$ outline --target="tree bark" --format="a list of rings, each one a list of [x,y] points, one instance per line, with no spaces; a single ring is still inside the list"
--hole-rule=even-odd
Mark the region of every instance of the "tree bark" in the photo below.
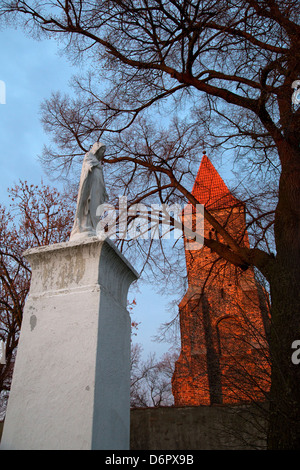
[[[268,439],[268,449],[283,449],[300,450],[300,365],[293,364],[291,357],[293,352],[292,347],[292,342],[300,338],[300,203],[300,156],[298,152],[285,149],[281,155],[282,169],[279,191],[279,199],[276,212],[275,227],[275,234],[277,253],[275,262],[270,273],[271,303],[271,314],[270,349],[272,366],[271,375],[270,408],[270,417]]]

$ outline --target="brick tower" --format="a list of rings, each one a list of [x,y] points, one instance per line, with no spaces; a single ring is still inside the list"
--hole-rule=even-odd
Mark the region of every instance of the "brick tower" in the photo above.
[[[252,267],[244,271],[221,259],[208,248],[204,247],[198,251],[185,251],[187,268],[188,290],[179,305],[181,340],[181,353],[176,363],[172,383],[175,406],[222,404],[220,403],[240,403],[252,400],[263,400],[268,389],[269,379],[268,357],[265,336],[265,328],[268,312],[262,287],[257,283]],[[245,205],[231,194],[224,182],[206,155],[204,154],[192,191],[199,203],[203,204],[240,244],[249,246],[245,216]],[[220,236],[206,220],[204,226],[204,236],[222,241]]]

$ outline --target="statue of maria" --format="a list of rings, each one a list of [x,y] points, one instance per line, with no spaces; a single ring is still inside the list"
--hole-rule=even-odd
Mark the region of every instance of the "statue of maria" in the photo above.
[[[98,206],[104,203],[108,200],[108,195],[106,191],[103,172],[103,163],[104,153],[106,149],[105,145],[98,142],[96,142],[85,156],[83,162],[79,186],[76,211],[74,225],[71,233],[70,240],[88,237],[96,235],[96,228],[97,224],[96,211]]]

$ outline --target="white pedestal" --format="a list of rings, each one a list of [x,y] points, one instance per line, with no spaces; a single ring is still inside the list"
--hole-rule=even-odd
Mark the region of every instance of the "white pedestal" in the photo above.
[[[137,273],[110,241],[102,241],[94,237],[83,241],[62,243],[28,250],[25,254],[32,267],[32,278],[30,291],[25,307],[15,367],[2,438],[2,449],[87,449],[121,450],[129,448],[130,410],[130,319],[126,306],[129,286],[137,277]]]

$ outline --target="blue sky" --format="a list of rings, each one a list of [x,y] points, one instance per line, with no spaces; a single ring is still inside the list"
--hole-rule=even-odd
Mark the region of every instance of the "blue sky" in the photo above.
[[[39,110],[42,99],[49,96],[52,90],[60,87],[65,89],[72,72],[71,67],[56,54],[56,45],[50,41],[38,42],[26,37],[22,31],[8,29],[0,32],[0,54],[1,59],[0,78],[6,85],[6,104],[0,106],[0,118],[1,182],[0,197],[3,203],[6,199],[6,188],[20,179],[27,179],[35,183],[39,183],[42,175],[42,170],[37,158],[47,138],[43,131],[39,118]]]
[[[40,105],[43,99],[50,97],[52,91],[58,91],[67,92],[69,79],[77,71],[65,58],[58,53],[58,47],[54,40],[37,41],[26,36],[22,30],[6,29],[0,31],[0,55],[1,59],[0,80],[4,81],[6,86],[6,104],[0,104],[0,153],[1,157],[0,178],[0,202],[5,205],[9,204],[7,193],[7,188],[12,186],[21,179],[38,185],[43,177],[44,183],[57,184],[50,181],[44,173],[38,160],[38,156],[41,152],[44,144],[48,142],[48,136],[44,133],[40,120]],[[170,298],[156,294],[151,286],[142,286],[139,293],[129,291],[129,300],[136,298],[137,304],[134,308],[133,319],[140,323],[138,331],[134,341],[143,344],[145,357],[149,352],[156,352],[158,357],[169,349],[170,345],[153,342],[152,339],[161,323],[170,320],[170,315],[167,309]]]

